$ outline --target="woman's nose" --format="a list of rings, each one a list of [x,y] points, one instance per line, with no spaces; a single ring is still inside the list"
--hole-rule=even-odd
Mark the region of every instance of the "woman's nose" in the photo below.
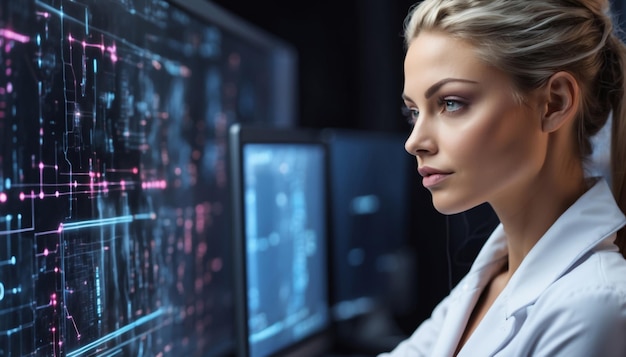
[[[431,125],[425,120],[422,119],[417,121],[405,143],[405,149],[409,154],[417,156],[418,155],[434,154],[437,150]]]

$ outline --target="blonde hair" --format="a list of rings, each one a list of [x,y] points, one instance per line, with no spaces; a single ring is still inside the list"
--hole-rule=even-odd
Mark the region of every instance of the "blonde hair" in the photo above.
[[[590,157],[592,150],[591,138],[607,123],[608,118],[612,115],[611,148],[611,181],[614,195],[622,211],[626,212],[626,130],[625,84],[626,48],[614,26],[608,0],[544,0],[540,1],[518,0],[425,0],[412,8],[405,22],[405,41],[407,46],[422,30],[442,32],[473,45],[483,61],[507,73],[511,76],[517,95],[523,98],[524,94],[539,87],[558,71],[568,71],[579,81],[582,101],[577,120],[577,130],[581,162]],[[626,229],[618,231],[616,243],[626,257]]]

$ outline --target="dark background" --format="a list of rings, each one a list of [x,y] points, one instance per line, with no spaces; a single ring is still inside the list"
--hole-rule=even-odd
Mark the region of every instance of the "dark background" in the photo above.
[[[327,127],[400,132],[409,134],[411,130],[401,112],[402,101],[404,44],[402,34],[404,20],[415,0],[355,0],[302,2],[287,0],[260,1],[256,0],[211,0],[217,5],[257,27],[293,45],[298,55],[298,125],[308,127]],[[410,241],[417,255],[416,297],[413,311],[398,317],[401,325],[408,334],[425,318],[429,316],[436,303],[440,301],[467,271],[478,250],[497,222],[490,208],[484,205],[462,214],[445,217],[433,209],[429,194],[421,185],[415,172],[414,191],[407,193],[412,204]],[[626,0],[620,0],[612,4],[617,14],[621,14]]]
[[[403,46],[402,37],[402,24],[412,1],[356,0],[300,2],[284,0],[263,1],[243,0],[216,0],[212,2],[264,30],[293,45],[298,53],[299,69],[298,75],[300,83],[299,103],[300,124],[304,126],[321,127],[354,128],[410,132],[400,111],[401,106]]]
[[[321,128],[325,127],[397,132],[410,134],[410,128],[401,111],[402,101],[404,45],[402,36],[403,22],[414,1],[358,0],[299,2],[284,0],[263,1],[243,0],[214,0],[213,2],[236,16],[292,45],[296,50],[298,58],[298,126]],[[429,194],[422,186],[415,171],[415,190],[407,195],[413,206],[410,234],[417,256],[416,296],[413,311],[406,311],[397,319],[405,332],[410,333],[420,321],[427,317],[436,303],[449,291],[450,280],[445,235],[445,218],[433,209]]]

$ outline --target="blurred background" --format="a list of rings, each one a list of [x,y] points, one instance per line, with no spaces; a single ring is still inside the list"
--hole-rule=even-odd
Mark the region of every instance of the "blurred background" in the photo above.
[[[212,2],[255,26],[291,44],[297,53],[297,77],[299,91],[296,96],[299,125],[304,127],[357,129],[367,131],[401,133],[408,136],[411,129],[402,114],[403,66],[404,53],[403,30],[404,20],[415,1],[356,0],[338,1],[323,0],[304,4],[286,0],[263,2],[248,0],[213,0]],[[479,248],[497,222],[490,208],[483,205],[465,214],[445,217],[433,209],[429,193],[422,187],[417,172],[411,170],[409,180],[413,183],[406,198],[410,208],[409,242],[415,254],[415,301],[397,319],[405,333],[410,333],[424,318],[428,317],[435,304],[443,298],[468,269]],[[388,177],[388,184],[394,185],[394,177]]]
[[[264,2],[245,0],[215,0],[214,3],[294,46],[298,54],[299,100],[299,114],[302,126],[323,127],[337,127],[408,132],[408,127],[400,112],[401,105],[403,48],[402,25],[412,1],[351,0],[338,2],[326,0],[304,3],[282,0]]]
[[[297,110],[301,126],[360,129],[368,131],[385,131],[409,134],[410,128],[401,112],[402,102],[404,44],[402,34],[405,17],[416,2],[411,0],[346,0],[341,2],[324,0],[304,4],[286,0],[262,2],[249,0],[211,0],[216,4],[260,28],[293,45],[298,55],[298,75],[299,87]],[[414,184],[408,198],[411,206],[409,240],[416,252],[416,298],[412,311],[399,319],[404,329],[410,331],[429,314],[434,306],[468,270],[481,245],[498,222],[490,208],[484,205],[462,214],[445,217],[432,208],[429,193],[422,187],[416,173],[409,178]],[[623,29],[625,1],[614,0],[612,6],[619,23]]]

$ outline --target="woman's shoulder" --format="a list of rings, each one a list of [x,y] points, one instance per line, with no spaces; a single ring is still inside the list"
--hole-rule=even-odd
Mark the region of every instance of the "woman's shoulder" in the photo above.
[[[522,355],[623,356],[626,349],[626,342],[623,337],[626,332],[626,260],[617,252],[601,252],[592,254],[580,264],[569,271],[547,288],[534,303],[527,307],[524,326],[520,332],[524,337],[518,348],[527,350]]]
[[[578,264],[571,268],[552,284],[539,298],[536,304],[546,304],[556,307],[560,305],[571,308],[575,305],[590,312],[596,309],[613,311],[619,309],[626,313],[626,260],[618,251],[604,250],[592,252],[580,260]]]

